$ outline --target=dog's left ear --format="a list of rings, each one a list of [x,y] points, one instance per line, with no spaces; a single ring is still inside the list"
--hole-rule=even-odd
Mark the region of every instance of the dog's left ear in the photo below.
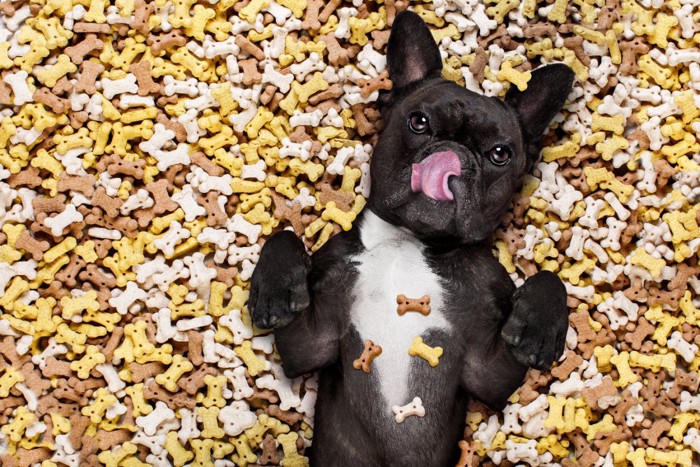
[[[505,102],[512,106],[520,116],[521,124],[525,132],[526,144],[535,144],[539,143],[540,138],[556,115],[561,109],[572,88],[574,77],[573,71],[567,66],[563,64],[553,64],[536,69],[532,74],[525,91],[519,91],[516,86],[511,86],[505,95]]]
[[[387,65],[394,89],[401,88],[413,83],[432,77],[439,77],[442,70],[442,61],[438,47],[428,27],[419,15],[411,11],[406,10],[398,14],[393,22],[387,48]]]

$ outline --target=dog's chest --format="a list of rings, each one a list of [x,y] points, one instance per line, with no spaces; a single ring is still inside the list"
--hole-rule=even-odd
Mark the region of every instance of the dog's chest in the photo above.
[[[433,329],[449,332],[451,326],[443,313],[446,296],[438,275],[431,270],[423,253],[423,247],[412,235],[380,219],[372,213],[368,212],[361,227],[360,234],[365,250],[351,259],[357,264],[358,277],[353,289],[354,301],[350,311],[351,321],[363,341],[369,339],[382,348],[382,354],[372,362],[372,372],[376,371],[381,393],[388,405],[404,405],[417,395],[408,393],[409,373],[413,357],[409,356],[409,349],[415,337],[420,336]],[[417,312],[408,312],[402,315],[397,312],[397,295],[404,295],[409,298],[418,298],[428,294],[430,298],[430,312],[427,316]]]

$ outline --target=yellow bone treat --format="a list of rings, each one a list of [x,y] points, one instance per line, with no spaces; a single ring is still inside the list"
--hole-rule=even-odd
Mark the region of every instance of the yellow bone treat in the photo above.
[[[420,336],[416,336],[413,341],[408,351],[410,356],[418,356],[424,359],[433,367],[437,366],[439,362],[439,358],[443,353],[442,347],[431,347],[425,344]]]
[[[246,340],[241,345],[234,348],[234,350],[237,356],[242,359],[248,369],[248,373],[252,376],[256,376],[269,367],[269,363],[264,361],[257,357],[253,351],[252,352],[251,342]]]
[[[174,355],[172,358],[172,362],[169,368],[163,373],[155,376],[156,382],[172,392],[176,392],[178,389],[177,382],[184,374],[192,370],[194,367],[191,362],[181,355]]]

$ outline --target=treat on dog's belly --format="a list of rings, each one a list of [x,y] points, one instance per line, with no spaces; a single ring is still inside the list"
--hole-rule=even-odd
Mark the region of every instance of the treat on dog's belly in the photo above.
[[[451,331],[451,325],[443,314],[443,291],[439,276],[430,269],[423,254],[423,247],[415,238],[400,229],[385,222],[369,211],[361,229],[361,238],[366,250],[352,258],[359,275],[353,289],[354,303],[350,311],[352,324],[363,341],[369,339],[382,347],[382,356],[374,361],[379,388],[387,406],[402,405],[415,394],[407,394],[409,374],[413,358],[408,354],[415,336],[423,336],[431,330]],[[418,313],[409,313],[402,315],[396,314],[396,297],[401,294],[417,297],[430,296],[431,312],[428,316]]]

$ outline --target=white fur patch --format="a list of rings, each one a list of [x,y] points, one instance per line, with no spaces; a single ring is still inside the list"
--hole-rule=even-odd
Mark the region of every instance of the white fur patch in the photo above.
[[[449,331],[451,326],[442,313],[444,292],[438,276],[429,267],[423,253],[424,247],[411,233],[386,222],[368,210],[360,229],[361,241],[367,250],[351,258],[358,264],[358,279],[353,289],[354,301],[350,314],[353,324],[363,340],[370,339],[382,348],[382,354],[372,362],[372,372],[377,372],[380,384],[380,389],[390,414],[392,405],[403,405],[416,395],[407,393],[409,370],[413,357],[409,356],[408,351],[414,337],[436,328]],[[398,316],[396,298],[399,293],[413,299],[429,294],[431,311],[428,316],[413,312]],[[363,349],[358,348],[358,357]]]

